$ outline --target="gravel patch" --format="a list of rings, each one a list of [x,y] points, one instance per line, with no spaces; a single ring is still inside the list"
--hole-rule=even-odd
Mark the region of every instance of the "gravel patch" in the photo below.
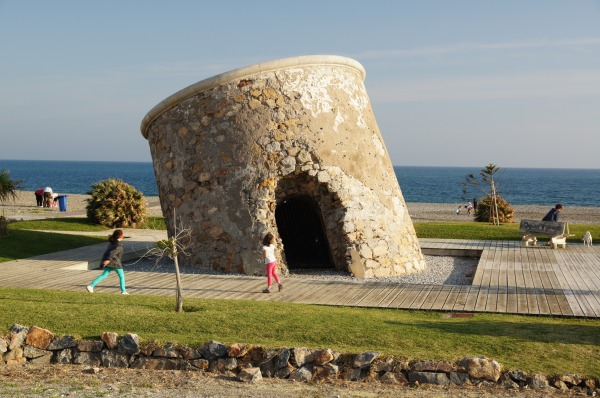
[[[476,258],[424,255],[427,267],[424,271],[414,274],[376,279],[378,281],[409,284],[448,285],[471,285],[480,259]],[[299,279],[330,280],[357,283],[371,282],[375,279],[362,279],[356,278],[346,272],[338,271],[330,269],[320,270],[309,269],[311,270],[292,270],[286,278]],[[150,257],[124,263],[125,271],[130,272],[151,272],[174,273],[174,265],[172,259],[164,258],[158,262]],[[179,271],[183,274],[197,274],[222,275],[222,273],[209,269],[197,267],[181,266]],[[238,274],[228,274],[226,275],[249,277],[248,275]],[[263,278],[263,276],[252,276],[256,278]]]

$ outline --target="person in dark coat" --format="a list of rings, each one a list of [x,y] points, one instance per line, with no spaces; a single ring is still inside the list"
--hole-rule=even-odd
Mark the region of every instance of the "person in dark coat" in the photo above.
[[[125,278],[121,259],[124,251],[121,242],[124,234],[122,230],[117,229],[109,237],[109,244],[102,257],[101,264],[105,271],[99,276],[89,285],[86,288],[88,292],[93,293],[95,285],[107,277],[111,271],[115,271],[119,278],[121,293],[127,295],[125,283]]]
[[[557,222],[559,218],[560,213],[563,209],[563,205],[561,204],[556,204],[556,206],[549,211],[544,217],[541,221],[552,221]]]
[[[559,218],[560,213],[563,207],[562,204],[556,204],[556,206],[549,211],[544,217],[541,221],[550,221],[557,222]],[[549,240],[546,244],[546,246],[551,246],[551,241]]]
[[[34,192],[36,199],[36,203],[37,207],[43,207],[44,195],[44,188],[40,188]]]

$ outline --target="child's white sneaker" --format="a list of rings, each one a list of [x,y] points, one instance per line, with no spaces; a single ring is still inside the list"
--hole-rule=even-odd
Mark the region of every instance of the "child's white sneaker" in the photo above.
[[[130,294],[126,291],[120,293],[123,295],[128,295]]]
[[[89,293],[93,293],[94,290],[92,286],[90,285],[89,284],[86,288]]]

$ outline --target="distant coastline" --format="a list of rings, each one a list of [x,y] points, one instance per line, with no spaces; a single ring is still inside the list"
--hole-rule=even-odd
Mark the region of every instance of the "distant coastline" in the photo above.
[[[158,190],[151,162],[68,161],[16,160],[0,160],[0,170],[9,169],[12,179],[25,180],[24,189],[32,191],[42,186],[50,186],[58,192],[66,194],[87,194],[94,183],[110,177],[119,178],[132,185],[146,196],[158,196]],[[559,203],[569,206],[600,207],[600,169],[502,168],[496,178],[501,195],[513,205],[538,205],[547,207]],[[393,166],[406,203],[437,203],[460,204],[484,195],[480,192],[470,192],[463,197],[461,184],[469,172],[478,175],[480,168],[458,167],[413,166]]]

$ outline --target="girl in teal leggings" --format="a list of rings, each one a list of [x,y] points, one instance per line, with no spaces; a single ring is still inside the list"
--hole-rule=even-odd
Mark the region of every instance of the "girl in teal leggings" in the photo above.
[[[97,284],[108,276],[110,272],[114,270],[117,274],[120,282],[121,294],[128,294],[126,290],[124,273],[121,261],[121,258],[123,254],[123,248],[121,241],[123,238],[123,231],[117,228],[109,238],[109,244],[102,257],[101,264],[105,271],[99,276],[88,286],[86,288],[88,292],[93,293],[94,288]]]

